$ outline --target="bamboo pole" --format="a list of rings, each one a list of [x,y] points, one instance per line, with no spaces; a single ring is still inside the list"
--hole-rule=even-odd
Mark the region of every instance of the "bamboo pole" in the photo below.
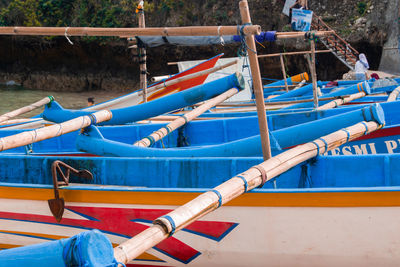
[[[256,49],[254,37],[253,35],[246,35],[245,40],[247,48],[248,55],[252,77],[257,109],[258,118],[260,131],[261,141],[263,156],[264,160],[271,158],[271,153],[269,135],[268,127],[265,110],[263,90]],[[240,11],[242,23],[247,24],[251,24],[251,20],[247,0],[242,0],[239,4]]]
[[[182,116],[175,119],[174,121],[154,132],[149,136],[142,139],[134,143],[135,146],[148,147],[166,136],[173,131],[196,118],[211,108],[220,103],[224,101],[239,92],[238,88],[233,88],[207,101],[198,107]]]
[[[338,107],[339,106],[352,101],[363,97],[367,95],[366,94],[365,92],[358,92],[360,93],[353,94],[347,97],[339,99],[334,100],[319,107],[315,110],[324,110]]]
[[[296,32],[292,33],[284,32],[279,32],[281,33],[277,33],[276,38],[279,39],[286,39],[297,38],[301,38],[305,36],[305,33],[303,32]],[[333,31],[317,31],[313,33],[315,33],[315,36],[324,36],[329,35],[335,32]]]
[[[124,38],[135,36],[208,36],[233,35],[237,34],[237,30],[238,26],[201,26],[179,27],[159,27],[137,28],[106,28],[84,27],[24,27],[13,26],[9,27],[0,27],[0,35],[30,35],[39,36],[37,35],[46,36],[112,36]],[[246,34],[261,34],[261,27],[258,25],[243,25],[243,32]]]
[[[117,261],[125,264],[134,259],[149,249],[183,228],[207,214],[217,209],[222,205],[251,190],[262,185],[267,181],[279,175],[302,162],[333,149],[349,141],[376,130],[382,126],[375,122],[362,122],[345,129],[340,130],[311,142],[296,147],[290,150],[284,152],[258,165],[253,167],[223,183],[211,190],[202,194],[184,205],[179,207],[166,215],[155,220],[153,225],[127,241],[114,248],[114,256]]]
[[[55,99],[52,96],[48,96],[32,104],[21,108],[4,114],[0,116],[0,122],[3,122],[9,120],[9,119],[25,113],[29,112],[42,106],[49,103]]]
[[[311,59],[312,63],[311,68],[312,81],[313,87],[314,107],[314,108],[318,108],[318,92],[317,81],[315,56],[315,39],[311,40]]]
[[[147,101],[147,68],[146,59],[147,61],[146,49],[142,46],[138,48],[139,52],[138,57],[139,55],[140,75],[140,88],[142,88],[143,96],[143,102],[146,103]],[[141,1],[138,6],[137,8],[139,16],[139,20],[138,25],[139,23],[139,28],[145,28],[145,18],[143,6],[143,1]]]
[[[275,57],[282,55],[285,56],[298,55],[311,54],[311,51],[299,51],[297,52],[292,52],[280,53],[270,54],[262,55],[258,55],[258,58]],[[316,50],[315,53],[327,53],[332,52],[331,50]]]
[[[168,81],[159,84],[148,88],[147,93],[150,93],[160,89],[188,80],[202,76],[219,71],[220,70],[228,67],[238,63],[238,60],[234,60],[225,64],[202,71],[187,75]],[[141,95],[141,92],[139,92],[139,95]]]
[[[281,54],[285,56],[296,55],[310,54],[312,52],[310,51],[300,51],[296,52],[292,52],[280,53],[271,54],[261,55],[257,55],[258,58],[272,57],[276,57],[281,55]],[[328,53],[333,52],[330,50],[316,50],[315,53]],[[176,65],[179,63],[177,62],[168,62],[167,65]]]
[[[390,94],[387,100],[387,102],[392,102],[396,100],[400,92],[400,86],[398,87],[396,87]]]
[[[287,80],[285,66],[282,54],[280,54],[280,60],[282,72],[285,86],[286,92],[290,91],[289,90]]]
[[[34,121],[38,119],[36,118],[37,119],[27,118],[21,118],[23,119],[18,119],[8,120],[0,122],[0,125],[8,125],[13,124],[24,123]]]
[[[93,122],[97,123],[112,119],[112,113],[107,110],[103,110],[94,113],[90,115],[82,116],[62,123],[49,126],[29,131],[24,132],[6,137],[0,138],[0,151],[18,147],[30,144],[58,136],[84,128],[91,125]]]

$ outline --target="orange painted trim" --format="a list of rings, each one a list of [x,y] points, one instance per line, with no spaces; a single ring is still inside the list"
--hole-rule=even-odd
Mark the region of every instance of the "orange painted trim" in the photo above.
[[[12,231],[0,230],[0,232],[4,234],[4,233],[25,235],[28,237],[36,238],[35,237],[50,239],[56,240],[64,238],[68,238],[71,236],[66,236],[54,235],[39,233],[26,232],[16,231]]]
[[[374,206],[378,207],[391,206],[400,206],[400,191],[393,191],[381,192],[323,192],[291,193],[247,193],[225,204],[224,206],[265,207],[365,207]],[[71,190],[64,190],[60,189],[60,197],[64,198],[66,202],[103,203],[112,204],[160,205],[169,205],[173,206],[182,205],[197,197],[201,193],[181,192],[149,192],[125,191]],[[33,200],[40,200],[45,201],[54,198],[52,189],[32,188],[0,187],[0,198],[10,199]]]

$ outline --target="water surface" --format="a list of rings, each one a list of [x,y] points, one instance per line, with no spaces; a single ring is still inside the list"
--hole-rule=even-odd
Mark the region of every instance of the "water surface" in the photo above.
[[[47,96],[52,95],[56,101],[66,108],[77,109],[83,108],[87,106],[87,97],[94,97],[95,103],[100,103],[125,94],[130,93],[128,92],[93,91],[87,92],[56,92],[28,89],[17,86],[6,86],[0,85],[0,115],[31,104],[42,99]],[[28,113],[19,116],[18,118],[28,118],[41,113],[44,108],[39,108]]]

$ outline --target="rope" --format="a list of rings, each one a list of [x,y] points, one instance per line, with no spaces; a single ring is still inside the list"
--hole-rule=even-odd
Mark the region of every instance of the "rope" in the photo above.
[[[327,141],[322,138],[320,138],[316,140],[321,140],[325,145],[325,151],[323,152],[327,152],[328,148],[328,143],[326,142]]]
[[[317,155],[321,154],[320,153],[319,145],[314,141],[310,142],[315,145],[317,149]]]
[[[218,204],[219,202],[218,209],[222,204],[222,196],[218,190],[214,189],[213,189],[209,191],[215,193],[218,197]]]
[[[240,175],[235,176],[239,178],[243,181],[244,185],[244,192],[247,192],[248,190],[248,183],[246,179],[242,176]]]
[[[341,130],[343,131],[347,134],[347,138],[346,141],[347,143],[350,139],[350,132],[346,129],[345,128]]]
[[[66,27],[65,32],[65,36],[68,41],[71,45],[74,45],[72,41],[69,39],[67,32],[69,28],[70,27]]]
[[[366,124],[364,121],[360,123],[363,124],[366,130],[364,133],[365,136],[367,134],[369,129],[368,128],[367,124]]]
[[[175,233],[176,227],[174,220],[169,216],[167,215],[165,215],[161,218],[164,218],[169,221],[170,224],[172,229],[171,228],[171,233],[170,231],[169,236],[171,236]]]
[[[260,185],[257,187],[260,188],[264,185],[267,180],[267,175],[265,169],[258,165],[251,167],[252,168],[256,169],[260,172],[262,180]]]

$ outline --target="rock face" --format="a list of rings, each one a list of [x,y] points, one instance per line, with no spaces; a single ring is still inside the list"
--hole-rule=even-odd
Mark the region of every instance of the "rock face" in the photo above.
[[[74,45],[69,44],[65,37],[52,38],[14,37],[2,36],[0,40],[0,82],[14,81],[30,88],[66,91],[109,90],[130,90],[137,89],[139,82],[139,69],[137,57],[134,57],[125,40],[105,39],[90,41],[84,38],[71,37]],[[323,0],[309,0],[309,7],[354,47],[367,55],[371,68],[400,73],[400,61],[398,49],[382,50],[383,47],[388,48],[398,47],[399,31],[398,27],[399,7],[399,0],[345,0],[341,1]],[[179,2],[173,10],[150,10],[146,12],[146,27],[202,25],[240,25],[240,17],[237,0],[217,1],[213,0],[203,1],[188,0]],[[223,46],[217,45],[210,47],[175,47],[165,46],[148,49],[148,72],[153,76],[177,73],[177,66],[167,66],[168,62],[209,58],[224,51],[226,57],[236,56],[239,46],[235,45]],[[249,5],[253,24],[260,24],[264,31],[272,30],[283,31],[290,30],[289,18],[281,13],[285,0],[250,0]],[[331,54],[317,54],[317,78],[326,80],[340,77],[349,70]],[[262,54],[309,49],[309,44],[302,39],[296,40],[285,40],[274,43],[265,43],[257,46],[258,53]],[[262,77],[280,79],[282,76],[279,58],[259,59]],[[306,60],[301,56],[286,56],[285,61],[288,74],[292,75],[308,70]],[[167,1],[157,0],[148,2],[159,4]],[[319,49],[324,49],[321,43]]]

